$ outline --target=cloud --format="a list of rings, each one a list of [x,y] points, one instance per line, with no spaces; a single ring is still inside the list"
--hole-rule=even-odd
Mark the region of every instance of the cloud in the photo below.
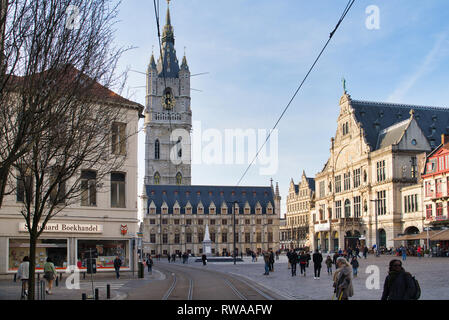
[[[444,43],[447,38],[448,32],[445,32],[439,35],[432,49],[430,50],[417,70],[397,87],[393,93],[389,95],[387,101],[394,102],[401,102],[404,97],[408,92],[416,83],[420,78],[435,67],[435,63]]]

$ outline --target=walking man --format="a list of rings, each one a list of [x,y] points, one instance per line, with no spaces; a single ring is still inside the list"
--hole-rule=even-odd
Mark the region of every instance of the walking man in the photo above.
[[[330,256],[328,254],[326,261],[325,261],[327,268],[327,270],[328,274],[332,274],[332,266],[333,262]]]
[[[146,261],[147,266],[148,270],[149,273],[152,274],[153,258],[152,260],[151,255],[149,255]]]
[[[171,261],[171,256],[172,255],[168,254],[168,263],[172,262]]]
[[[115,260],[114,261],[114,267],[116,274],[116,278],[119,279],[120,275],[119,270],[120,272],[120,268],[122,264],[122,262],[119,256],[117,255]]]
[[[336,269],[338,268],[337,265],[337,260],[340,255],[339,253],[335,252],[333,256],[333,264],[334,264]]]
[[[321,264],[323,260],[322,254],[316,249],[314,254],[313,254],[314,272],[314,279],[320,279],[320,271],[322,266]]]
[[[291,270],[292,276],[296,276],[296,266],[298,262],[298,256],[296,252],[294,251],[293,251],[289,253],[289,263],[291,267]]]
[[[207,260],[207,256],[204,254],[203,253],[202,258],[203,266],[206,266]]]
[[[272,272],[274,271],[274,262],[275,262],[274,258],[274,254],[272,250],[269,251],[270,258],[269,271]]]
[[[401,249],[402,256],[402,260],[405,261],[407,256],[406,248],[402,246]]]
[[[265,265],[265,273],[262,275],[269,275],[270,265],[270,254],[268,252],[264,251],[262,253],[264,259]]]
[[[363,250],[363,255],[366,260],[367,258],[368,250],[369,249],[365,246]]]
[[[357,277],[358,270],[359,266],[359,263],[356,256],[353,256],[351,263],[353,270],[353,276],[356,277]]]

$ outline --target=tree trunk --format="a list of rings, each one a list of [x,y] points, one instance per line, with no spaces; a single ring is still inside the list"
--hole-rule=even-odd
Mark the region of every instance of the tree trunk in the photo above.
[[[30,260],[29,269],[29,277],[28,300],[34,300],[35,298],[35,287],[36,289],[35,280],[35,271],[36,265],[35,260],[36,262],[36,242],[37,238],[31,233],[30,234],[30,245],[29,256]]]

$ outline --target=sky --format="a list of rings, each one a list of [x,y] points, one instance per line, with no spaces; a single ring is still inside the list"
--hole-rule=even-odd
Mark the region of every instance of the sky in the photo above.
[[[250,169],[240,184],[247,186],[269,186],[271,178],[279,184],[281,196],[281,217],[286,213],[286,200],[291,179],[297,184],[304,170],[308,177],[313,177],[322,170],[329,156],[330,140],[335,135],[340,99],[343,92],[342,78],[346,78],[346,89],[353,99],[430,106],[449,107],[449,21],[447,17],[449,2],[445,0],[420,1],[402,0],[357,0],[336,33],[316,66],[277,127],[277,169],[265,175],[261,170],[264,166],[257,162]],[[334,28],[348,0],[320,0],[316,1],[294,0],[172,0],[170,4],[171,23],[174,28],[178,60],[181,61],[185,51],[191,74],[209,73],[191,78],[192,91],[193,132],[198,134],[210,129],[216,129],[224,135],[226,129],[270,130],[288,103]],[[120,6],[119,22],[116,26],[116,45],[135,48],[123,54],[119,68],[146,72],[153,48],[157,59],[159,50],[153,0],[124,0]],[[249,164],[192,164],[192,185],[236,185]],[[145,75],[130,71],[123,96],[145,105]],[[144,172],[144,134],[139,134],[139,195],[142,191]],[[161,26],[165,25],[166,1],[156,0],[160,5]],[[207,141],[193,140],[193,149],[207,146]],[[275,145],[270,140],[270,151],[276,150]]]

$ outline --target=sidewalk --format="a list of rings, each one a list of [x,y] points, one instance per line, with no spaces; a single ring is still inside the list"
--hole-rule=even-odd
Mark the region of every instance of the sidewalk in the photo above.
[[[110,284],[111,288],[111,300],[118,300],[125,299],[127,290],[130,287],[141,284],[144,282],[155,280],[160,276],[155,272],[150,276],[146,271],[144,279],[137,279],[137,273],[127,272],[121,272],[120,279],[116,279],[115,273],[98,273],[92,275],[93,281],[93,287],[99,289],[99,300],[106,300],[107,296],[107,284]],[[56,286],[56,282],[53,283],[52,295],[46,295],[46,300],[81,300],[84,292],[88,297],[93,295],[92,287],[91,276],[87,274],[84,280],[82,272],[80,274],[80,289],[68,289],[65,282],[68,280],[69,274],[63,274],[63,279],[59,282],[59,286]],[[14,276],[12,274],[10,280],[0,280],[0,300],[20,300],[21,290],[21,281],[14,282],[13,280]]]

